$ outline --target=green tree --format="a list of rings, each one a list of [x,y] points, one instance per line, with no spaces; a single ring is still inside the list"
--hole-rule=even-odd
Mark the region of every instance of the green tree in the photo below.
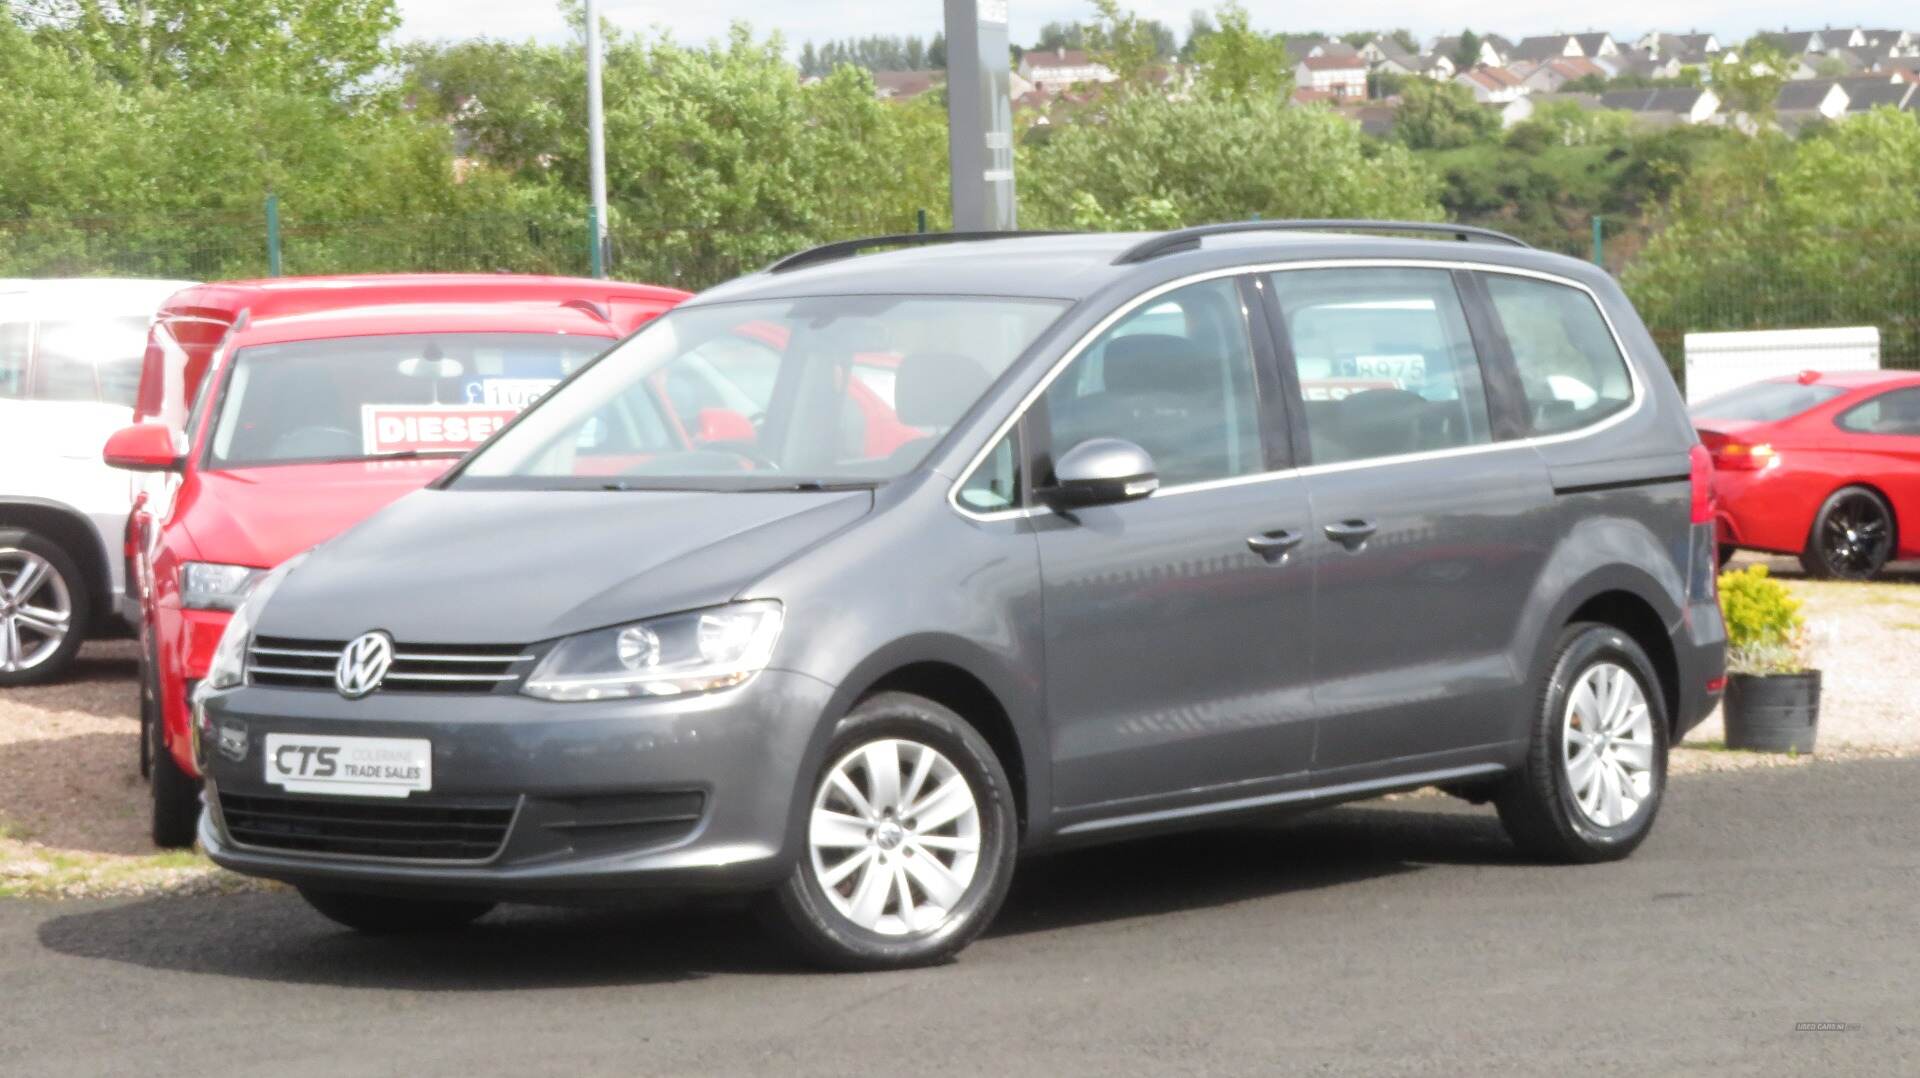
[[[1501,126],[1498,116],[1475,101],[1470,91],[1463,86],[1415,78],[1404,84],[1393,136],[1408,147],[1416,149],[1447,149],[1492,141],[1498,134]]]
[[[1465,71],[1477,66],[1480,62],[1481,37],[1470,29],[1463,29],[1455,48],[1450,57],[1457,69]]]
[[[1152,84],[1155,72],[1161,68],[1162,48],[1171,38],[1170,32],[1163,36],[1164,26],[1138,17],[1135,13],[1121,7],[1118,0],[1094,0],[1098,15],[1097,20],[1085,28],[1085,42],[1091,59],[1113,71],[1123,88],[1139,88]]]
[[[215,86],[265,88],[339,96],[360,87],[386,60],[386,39],[399,24],[397,0],[248,0],[214,4],[199,0],[15,0],[15,19],[32,29],[35,35],[75,57],[89,58],[99,70],[127,86],[211,88]]]
[[[1702,159],[1678,185],[1667,208],[1655,218],[1659,230],[1623,275],[1623,283],[1672,359],[1678,356],[1679,335],[1685,331],[1867,324],[1879,326],[1887,362],[1920,362],[1920,277],[1915,274],[1912,253],[1920,243],[1920,115],[1882,108],[1796,141],[1777,136],[1730,140]]]
[[[1755,127],[1771,126],[1777,109],[1777,101],[1790,69],[1790,60],[1778,49],[1759,37],[1737,50],[1737,60],[1724,52],[1711,63],[1709,81],[1728,112],[1747,118],[1747,123]]]
[[[1193,49],[1192,61],[1200,70],[1200,88],[1206,94],[1242,99],[1257,96],[1284,99],[1290,95],[1293,87],[1292,65],[1283,41],[1251,29],[1248,11],[1236,0],[1229,0],[1216,9],[1218,28],[1200,39]]]
[[[1160,94],[1130,94],[1102,105],[1100,123],[1055,124],[1045,140],[1023,141],[1018,149],[1023,223],[1033,227],[1162,227],[1251,217],[1371,217],[1433,219],[1440,215],[1436,177],[1403,148],[1369,139],[1356,126],[1324,108],[1299,108],[1265,95],[1238,99],[1208,96],[1183,99]]]

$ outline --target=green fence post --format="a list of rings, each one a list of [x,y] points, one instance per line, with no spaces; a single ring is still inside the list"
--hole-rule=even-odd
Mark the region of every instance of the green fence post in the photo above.
[[[279,277],[282,273],[281,239],[278,200],[276,194],[269,194],[266,198],[265,207],[268,272],[269,277]]]
[[[604,278],[604,254],[598,208],[590,205],[588,211],[588,236],[590,248],[590,275],[596,279]]]
[[[1593,263],[1604,268],[1604,244],[1603,219],[1601,215],[1595,214],[1592,218],[1592,259]]]
[[[928,217],[926,208],[921,208],[916,211],[916,218],[917,232],[924,235],[928,230]]]

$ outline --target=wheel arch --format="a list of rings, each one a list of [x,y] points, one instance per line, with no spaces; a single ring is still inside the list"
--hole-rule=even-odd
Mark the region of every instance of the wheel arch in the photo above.
[[[1669,735],[1677,730],[1681,707],[1678,659],[1670,633],[1652,604],[1632,590],[1615,587],[1590,596],[1573,609],[1562,623],[1563,627],[1582,622],[1592,622],[1607,625],[1626,634],[1646,653],[1654,668],[1665,707]]]
[[[84,575],[90,592],[91,603],[88,613],[93,626],[97,628],[113,611],[114,600],[110,565],[105,541],[89,518],[68,506],[44,499],[16,498],[0,498],[0,529],[19,528],[36,532],[55,542],[72,557]]]
[[[1902,527],[1898,509],[1895,501],[1882,484],[1870,479],[1856,477],[1834,485],[1816,504],[1803,537],[1803,550],[1811,546],[1823,512],[1827,504],[1834,496],[1851,489],[1863,489],[1875,495],[1886,506],[1893,531],[1889,560],[1896,560],[1901,553]]]
[[[898,691],[922,696],[953,710],[981,734],[997,754],[1012,784],[1020,833],[1025,837],[1030,828],[1041,824],[1050,803],[1045,735],[1039,727],[1038,696],[1021,692],[1022,680],[991,653],[970,641],[938,633],[902,639],[876,652],[847,675],[836,690],[808,761],[810,775],[824,762],[825,745],[839,719],[864,700],[882,692]]]

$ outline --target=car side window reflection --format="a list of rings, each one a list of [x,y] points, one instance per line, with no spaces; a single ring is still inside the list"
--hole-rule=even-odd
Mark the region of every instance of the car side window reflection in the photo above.
[[[1272,277],[1296,367],[1313,464],[1336,463],[1484,444],[1491,440],[1488,410],[1479,363],[1458,293],[1449,271],[1434,269],[1360,268],[1277,272]]]
[[[1920,436],[1920,386],[1884,393],[1843,413],[1837,421],[1842,429],[1860,433]]]
[[[999,441],[974,470],[957,495],[962,506],[977,512],[993,512],[1016,507],[1018,499],[1019,477],[1019,458],[1016,433],[1011,431]]]
[[[1054,457],[1091,438],[1119,438],[1141,446],[1152,456],[1163,487],[1256,473],[1264,469],[1250,340],[1237,284],[1225,277],[1177,289],[1130,312],[1092,344],[1049,387],[1043,396]]]

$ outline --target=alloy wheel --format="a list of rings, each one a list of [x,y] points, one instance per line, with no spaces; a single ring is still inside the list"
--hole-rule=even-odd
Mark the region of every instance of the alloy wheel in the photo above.
[[[1582,815],[1595,825],[1608,828],[1620,826],[1632,819],[1653,793],[1655,749],[1650,708],[1638,680],[1622,665],[1603,662],[1584,670],[1568,694],[1564,722],[1564,766],[1569,788]]]
[[[30,670],[49,660],[61,647],[69,634],[73,613],[71,593],[65,580],[46,558],[30,551],[14,547],[0,547],[0,672],[12,673]]]
[[[1889,553],[1892,536],[1891,522],[1880,500],[1863,491],[1846,495],[1830,507],[1822,522],[1819,540],[1822,555],[1830,571],[1837,577],[1869,577],[1883,566]]]
[[[967,779],[941,751],[905,738],[870,741],[845,755],[828,769],[817,790],[809,820],[809,853],[813,878],[837,912],[858,927],[887,937],[935,931],[951,917],[976,876],[982,843],[980,809]]]

